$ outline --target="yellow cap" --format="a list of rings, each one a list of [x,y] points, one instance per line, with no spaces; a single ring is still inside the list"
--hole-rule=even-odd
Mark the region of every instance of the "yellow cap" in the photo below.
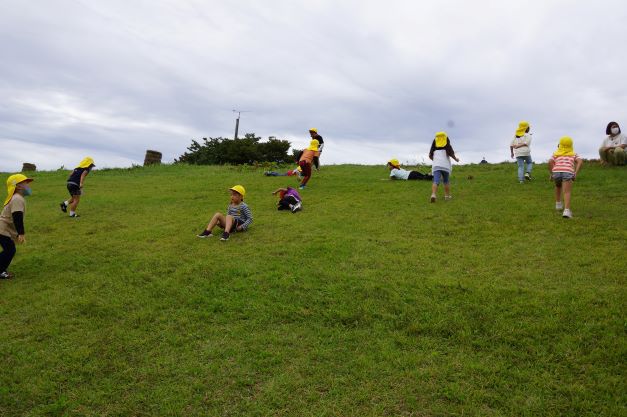
[[[8,204],[13,196],[17,185],[23,182],[30,182],[34,179],[29,178],[22,174],[15,174],[8,177],[6,184],[7,184],[7,193],[8,195],[4,203],[4,207]]]
[[[228,189],[239,193],[242,197],[242,198],[244,197],[246,193],[245,188],[241,185],[236,185]]]
[[[556,156],[571,156],[575,155],[575,153],[573,147],[573,141],[571,137],[565,136],[561,138],[560,139],[558,149],[553,155]]]
[[[313,132],[317,133],[317,128],[311,128],[310,127],[309,132]]]
[[[442,131],[441,132],[437,132],[435,136],[436,147],[440,148],[446,146],[448,138],[446,133]]]
[[[523,136],[526,132],[529,127],[529,123],[526,121],[522,121],[518,123],[520,124],[516,130],[516,136]]]
[[[319,143],[320,142],[316,139],[312,139],[314,140],[311,140],[310,145],[307,149],[308,150],[314,151],[318,151]]]
[[[400,166],[400,162],[396,159],[392,159],[388,161],[388,164],[392,165],[394,167],[399,168]]]
[[[95,166],[93,158],[89,157],[85,157],[79,164],[77,167],[78,168],[88,168],[93,165],[94,166]]]

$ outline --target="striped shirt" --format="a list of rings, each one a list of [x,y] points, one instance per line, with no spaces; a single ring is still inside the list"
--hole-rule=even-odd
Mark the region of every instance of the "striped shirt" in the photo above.
[[[241,226],[243,230],[246,230],[252,222],[253,218],[252,213],[246,203],[242,202],[238,205],[229,205],[227,209],[227,214],[232,216],[239,221]]]
[[[570,156],[553,156],[549,159],[555,163],[552,169],[552,172],[560,172],[575,173],[575,162],[581,159],[578,154]]]

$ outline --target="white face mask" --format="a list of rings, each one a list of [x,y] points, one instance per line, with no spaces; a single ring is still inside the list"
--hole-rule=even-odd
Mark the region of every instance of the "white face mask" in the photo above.
[[[611,132],[614,136],[615,135],[619,134],[620,130],[618,127],[613,127],[611,128]]]

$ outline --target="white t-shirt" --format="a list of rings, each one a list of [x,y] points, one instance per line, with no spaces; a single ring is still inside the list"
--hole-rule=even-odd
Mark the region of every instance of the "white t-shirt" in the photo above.
[[[410,174],[410,171],[405,170],[401,168],[395,168],[390,171],[390,177],[391,177],[402,180],[407,180]]]
[[[516,137],[511,141],[511,146],[523,145],[527,145],[525,146],[513,149],[515,157],[530,156],[530,147],[532,139],[531,134],[527,133],[520,137]]]
[[[613,137],[612,137],[608,135],[604,140],[602,144],[602,147],[615,147],[621,145],[627,145],[627,137],[621,133],[617,135]]]

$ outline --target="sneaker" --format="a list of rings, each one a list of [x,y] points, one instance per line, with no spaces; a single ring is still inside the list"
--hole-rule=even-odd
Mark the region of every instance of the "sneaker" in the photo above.
[[[13,274],[7,271],[0,273],[0,279],[11,279],[15,276]]]
[[[562,216],[564,218],[572,218],[572,213],[570,209],[564,209]]]
[[[61,202],[63,203],[60,203],[60,208],[62,212],[66,213],[67,211],[67,205],[66,207],[65,202]]]
[[[524,184],[524,181],[522,180],[519,181],[520,184]]]
[[[432,194],[430,198],[430,202],[433,203],[435,203],[436,199],[436,195]]]
[[[305,187],[306,186],[302,185],[300,186],[299,187],[300,191],[301,190],[305,189]]]
[[[221,241],[225,241],[229,240],[230,234],[227,232],[223,232],[221,237],[220,239]]]
[[[452,196],[450,195],[445,195],[444,200],[446,201],[450,201],[452,198]]]
[[[197,235],[198,238],[202,238],[213,237],[213,234],[210,232],[206,230],[203,231],[203,232]]]
[[[524,177],[526,181],[527,180],[530,181],[531,179],[531,177],[529,173],[525,173]]]
[[[74,214],[70,214],[69,217],[74,218],[78,218],[80,217],[79,214],[75,213]]]
[[[291,207],[292,214],[300,210],[302,210],[302,203],[299,201]]]
[[[563,208],[563,203],[561,202],[556,202],[555,205],[555,209],[558,210],[562,210]]]

